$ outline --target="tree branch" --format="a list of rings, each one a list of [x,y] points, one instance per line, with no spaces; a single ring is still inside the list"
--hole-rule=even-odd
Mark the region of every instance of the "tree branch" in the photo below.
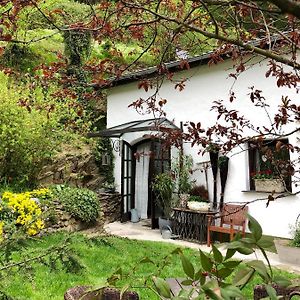
[[[206,37],[218,40],[234,45],[238,46],[248,51],[258,54],[289,66],[295,69],[300,70],[300,64],[292,59],[287,58],[282,55],[277,54],[271,50],[267,50],[257,47],[250,43],[244,42],[242,40],[228,37],[220,34],[216,34],[215,32],[210,32],[186,23],[180,20],[155,12],[150,9],[143,7],[143,8],[138,5],[124,1],[121,2],[126,5],[133,8],[143,9],[145,11],[155,16],[160,19],[168,21],[182,26],[191,31],[199,33]]]
[[[280,8],[283,13],[287,13],[292,15],[299,19],[300,19],[300,5],[299,1],[289,0],[267,0],[269,1],[264,0],[264,2],[269,2]]]

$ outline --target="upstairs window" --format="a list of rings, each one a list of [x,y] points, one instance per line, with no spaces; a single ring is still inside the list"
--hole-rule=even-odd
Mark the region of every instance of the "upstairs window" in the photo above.
[[[248,145],[249,157],[249,170],[250,186],[250,190],[255,190],[254,181],[253,176],[257,174],[263,175],[260,177],[278,178],[282,179],[287,190],[291,192],[291,177],[294,172],[294,168],[291,164],[289,150],[288,139],[278,140],[266,140],[251,142],[250,141]]]

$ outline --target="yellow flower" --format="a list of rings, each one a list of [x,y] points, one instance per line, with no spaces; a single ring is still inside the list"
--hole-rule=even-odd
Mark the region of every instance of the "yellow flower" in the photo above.
[[[4,223],[2,222],[0,222],[0,243],[3,239],[3,227]]]
[[[29,235],[35,235],[40,232],[40,230],[44,228],[44,223],[42,219],[42,211],[38,203],[33,197],[46,197],[50,195],[50,191],[44,188],[43,189],[35,190],[31,192],[18,193],[14,193],[6,191],[2,195],[2,201],[12,210],[14,217],[15,215],[14,223],[23,226]],[[1,237],[1,230],[0,235]]]

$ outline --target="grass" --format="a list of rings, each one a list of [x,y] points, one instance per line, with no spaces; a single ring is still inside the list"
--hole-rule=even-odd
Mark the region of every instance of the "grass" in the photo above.
[[[49,299],[54,300],[62,299],[65,292],[68,288],[78,285],[99,285],[104,281],[116,270],[121,266],[125,273],[130,272],[136,267],[132,280],[137,288],[141,299],[158,299],[150,289],[141,288],[142,284],[140,279],[151,276],[155,267],[149,264],[140,264],[139,262],[143,257],[148,257],[156,262],[163,260],[165,256],[175,249],[174,245],[164,243],[141,241],[137,241],[113,237],[97,238],[90,239],[77,233],[72,235],[71,240],[72,253],[76,253],[80,262],[84,267],[81,271],[76,273],[68,272],[61,266],[54,270],[43,264],[37,264],[26,272],[20,272],[10,273],[10,276],[1,278],[1,289],[14,298],[20,300],[26,299],[37,300]],[[26,251],[22,250],[23,255],[32,251],[40,253],[44,249],[50,246],[56,245],[66,238],[67,234],[63,233],[57,233],[42,238],[26,242]],[[172,277],[184,277],[180,261],[178,257],[172,257],[169,262],[168,266],[164,269],[161,276],[165,278]],[[199,268],[198,252],[190,249],[185,249],[184,252],[193,262],[197,269]],[[245,291],[248,298],[251,299],[254,285],[261,282],[257,276]],[[292,279],[295,276],[286,272],[276,270],[274,271]],[[16,260],[20,257],[20,253],[18,251],[13,255]],[[119,284],[123,285],[129,281],[124,281]]]

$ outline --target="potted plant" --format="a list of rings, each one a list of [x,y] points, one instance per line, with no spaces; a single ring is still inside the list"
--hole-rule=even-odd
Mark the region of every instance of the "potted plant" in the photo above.
[[[275,239],[274,242],[277,252],[280,261],[288,263],[295,265],[300,266],[300,221],[297,221],[295,226],[292,232],[293,236],[292,240],[282,239]]]
[[[255,185],[255,190],[259,192],[271,192],[280,193],[285,191],[285,187],[282,179],[277,175],[270,169],[266,169],[268,170],[264,170],[252,173],[251,176],[254,181]]]
[[[191,190],[193,185],[193,181],[190,180],[190,175],[192,174],[193,160],[191,156],[190,155],[186,155],[180,154],[174,161],[172,165],[172,169],[177,187],[176,188],[180,201],[180,206],[182,207],[186,207],[190,194],[189,194]]]
[[[159,219],[159,227],[161,231],[164,226],[170,226],[171,224],[170,218],[171,218],[173,203],[173,192],[175,184],[174,185],[174,180],[171,175],[170,173],[161,173],[156,176],[152,184],[152,187],[156,195],[157,204],[158,204],[162,211],[162,215]]]
[[[190,192],[190,196],[187,205],[189,209],[192,209],[204,211],[208,211],[210,207],[210,203],[208,197],[208,192],[204,185],[194,185],[191,190]]]

